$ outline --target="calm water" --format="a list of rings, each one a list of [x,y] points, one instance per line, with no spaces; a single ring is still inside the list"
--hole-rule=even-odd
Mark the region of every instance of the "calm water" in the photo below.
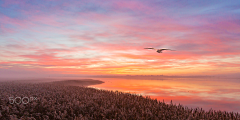
[[[212,108],[214,110],[220,110],[229,111],[240,112],[240,79],[230,79],[208,78],[166,78],[157,80],[145,79],[144,80],[117,78],[93,78],[99,80],[106,82],[98,85],[93,85],[89,86],[101,89],[110,90],[116,90],[124,92],[128,92],[150,96],[151,98],[155,98],[161,101],[164,99],[165,102],[168,103],[172,100],[175,105],[180,103],[185,106],[193,108],[199,107],[208,110]]]

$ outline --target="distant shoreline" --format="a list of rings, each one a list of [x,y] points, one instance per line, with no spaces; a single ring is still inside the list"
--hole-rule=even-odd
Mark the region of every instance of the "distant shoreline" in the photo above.
[[[1,82],[14,82],[19,83],[17,82],[22,83],[41,83],[56,84],[60,85],[61,84],[67,86],[82,86],[86,87],[87,86],[99,84],[106,83],[104,82],[99,80],[89,79],[70,79],[68,80],[64,79],[66,80],[62,79],[40,79],[24,80],[21,79],[17,80],[8,80],[0,81]]]
[[[64,80],[49,82],[55,84],[60,84],[68,86],[86,86],[100,84],[105,83],[103,81],[90,79],[80,79],[76,80]]]

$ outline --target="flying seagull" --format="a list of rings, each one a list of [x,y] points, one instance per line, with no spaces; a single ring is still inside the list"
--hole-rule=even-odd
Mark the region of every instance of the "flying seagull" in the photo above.
[[[162,53],[163,50],[169,50],[174,51],[176,50],[166,49],[161,49],[149,48],[143,48],[146,49],[152,49],[157,51],[155,52]]]

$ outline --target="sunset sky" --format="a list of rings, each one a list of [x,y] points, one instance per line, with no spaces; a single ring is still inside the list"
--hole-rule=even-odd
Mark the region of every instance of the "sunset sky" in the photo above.
[[[236,75],[240,74],[240,0],[235,0],[230,1],[222,0],[201,0],[187,1],[167,0],[165,1],[157,0],[59,0],[0,0],[0,76],[34,76],[65,75],[163,75],[218,75],[225,74]],[[142,49],[146,47],[163,48],[173,49],[177,51],[164,51],[158,54],[155,50]]]

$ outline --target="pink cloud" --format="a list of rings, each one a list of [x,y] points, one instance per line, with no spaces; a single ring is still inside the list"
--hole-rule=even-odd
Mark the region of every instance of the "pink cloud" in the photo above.
[[[23,0],[21,1],[15,0],[3,0],[3,2],[2,6],[7,7],[10,5],[15,4],[25,5],[23,4],[27,1]]]
[[[18,40],[19,36],[15,36],[14,40],[8,42],[0,48],[4,57],[14,57],[14,59],[23,59],[24,61],[13,60],[12,63],[23,64],[29,64],[61,66],[87,66],[91,64],[104,64],[100,67],[96,67],[91,69],[99,69],[112,71],[114,67],[124,69],[138,68],[151,67],[158,62],[145,62],[150,59],[161,60],[163,64],[168,65],[171,59],[176,60],[171,62],[183,66],[194,67],[194,65],[201,65],[205,64],[214,68],[221,67],[229,67],[236,68],[240,65],[231,61],[225,62],[211,63],[209,58],[206,63],[196,62],[202,60],[206,57],[213,57],[218,56],[221,58],[228,58],[230,56],[236,56],[240,54],[238,46],[238,36],[228,34],[228,32],[233,33],[238,33],[240,28],[237,21],[232,17],[228,18],[221,18],[214,22],[209,21],[208,16],[190,16],[180,19],[176,16],[169,16],[166,12],[151,6],[148,2],[132,1],[113,1],[105,3],[97,1],[102,8],[107,7],[96,12],[90,8],[86,8],[86,10],[78,9],[66,9],[73,8],[79,5],[83,5],[88,2],[82,2],[76,1],[72,3],[65,3],[55,6],[49,8],[52,12],[47,13],[39,7],[47,7],[45,6],[36,6],[25,2],[21,3],[14,0],[9,1],[4,1],[3,7],[19,3],[21,7],[27,7],[19,12],[28,17],[23,19],[12,18],[2,14],[0,22],[4,23],[0,27],[4,35],[17,33],[25,37],[26,42]],[[127,60],[140,60],[146,61],[136,66],[116,65],[109,65],[107,62],[100,59],[106,57],[113,59],[118,59],[123,58]],[[65,54],[73,54],[78,52],[82,55],[88,53],[93,55],[92,59],[86,59],[86,60],[74,58],[66,59]],[[154,51],[142,49],[146,47],[167,48],[178,50],[176,51],[165,51],[161,55]],[[159,66],[153,69],[169,68],[174,68],[174,66]],[[17,28],[5,28],[7,24],[15,26]],[[42,37],[42,41],[37,39],[38,35]],[[186,61],[186,63],[179,63],[176,61]],[[83,64],[76,63],[79,59]],[[115,12],[106,12],[110,9]],[[63,45],[58,44],[58,38],[61,43]],[[54,48],[52,43],[57,43]],[[74,11],[75,15],[69,14]],[[35,40],[38,42],[27,42]],[[33,63],[29,59],[35,60]],[[185,20],[190,22],[182,22]],[[134,64],[139,62],[131,62]],[[10,41],[10,38],[5,39]],[[139,13],[140,17],[136,13]]]

